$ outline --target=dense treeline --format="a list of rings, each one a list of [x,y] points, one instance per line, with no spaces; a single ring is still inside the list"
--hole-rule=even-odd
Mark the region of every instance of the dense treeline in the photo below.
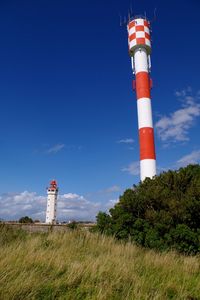
[[[190,165],[175,171],[169,171],[161,174],[153,179],[148,178],[143,182],[131,189],[126,190],[117,203],[114,208],[110,209],[110,213],[99,212],[97,216],[97,230],[106,234],[113,235],[118,239],[131,240],[142,246],[161,250],[174,249],[187,254],[194,254],[200,252],[200,165]]]

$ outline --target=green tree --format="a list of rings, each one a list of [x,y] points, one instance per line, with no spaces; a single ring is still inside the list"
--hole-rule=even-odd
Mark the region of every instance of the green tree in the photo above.
[[[97,217],[97,227],[96,227],[99,232],[103,233],[110,234],[112,233],[111,228],[111,219],[110,215],[109,215],[104,212],[102,212],[100,211],[97,216],[96,219]]]
[[[30,217],[26,216],[25,217],[21,217],[19,220],[19,223],[33,223],[33,221]]]
[[[174,171],[164,172],[152,179],[148,178],[133,188],[125,191],[114,208],[110,209],[110,214],[100,212],[97,216],[97,229],[101,232],[114,235],[118,239],[130,239],[139,244],[146,247],[159,249],[161,250],[173,248],[185,253],[195,253],[200,252],[200,165],[188,165],[187,167]]]

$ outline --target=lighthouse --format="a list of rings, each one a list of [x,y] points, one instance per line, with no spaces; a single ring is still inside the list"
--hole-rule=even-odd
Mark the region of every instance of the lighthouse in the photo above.
[[[140,153],[140,176],[142,182],[146,177],[153,178],[156,174],[156,159],[154,139],[154,133],[152,117],[151,98],[150,91],[152,86],[152,82],[150,78],[151,64],[150,53],[151,55],[150,22],[144,17],[136,17],[129,20],[127,27],[128,33],[128,38],[129,54],[131,59],[133,74],[135,78],[133,81],[133,89],[136,90],[137,105],[138,121],[139,137]]]
[[[46,223],[49,224],[55,224],[56,222],[56,212],[57,204],[58,188],[56,180],[52,180],[50,183],[50,185],[47,189],[47,196],[48,194],[47,201],[46,219]]]

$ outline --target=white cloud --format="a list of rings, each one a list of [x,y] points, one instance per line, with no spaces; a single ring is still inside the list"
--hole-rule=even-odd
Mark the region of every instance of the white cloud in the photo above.
[[[167,167],[163,167],[157,166],[157,175],[158,175],[163,172],[166,172],[170,170],[176,170],[180,168],[181,167],[185,167],[189,164],[196,164],[200,163],[200,150],[195,150],[188,154],[183,156],[178,160],[171,165],[170,165]]]
[[[195,150],[197,151],[192,151],[191,153],[184,156],[177,161],[178,166],[187,166],[189,164],[196,164],[200,162],[200,150]]]
[[[21,216],[30,215],[34,218],[38,218],[39,217],[44,219],[45,214],[44,213],[44,208],[46,205],[46,197],[37,195],[37,194],[33,192],[23,191],[25,192],[17,193],[6,193],[1,195],[0,200],[0,218],[3,219],[8,219],[6,218],[13,219],[20,218]]]
[[[76,194],[68,193],[69,194],[60,195],[58,201],[58,219],[66,219],[71,220],[73,219],[78,220],[76,219],[83,220],[94,220],[99,210],[100,210],[101,204],[99,203],[92,202],[87,200],[84,196]]]
[[[139,175],[140,171],[140,166],[138,161],[130,163],[127,167],[122,168],[122,171],[127,172],[132,175]]]
[[[125,138],[127,139],[122,139],[116,142],[118,143],[131,144],[135,143],[133,142],[135,141],[131,138]]]
[[[65,146],[64,144],[57,144],[53,146],[46,151],[46,153],[51,154],[55,154],[62,150]]]
[[[106,206],[108,210],[113,207],[114,207],[114,205],[120,200],[118,199],[112,199],[108,201],[106,205]]]
[[[0,219],[7,220],[17,220],[21,217],[27,215],[33,219],[39,219],[44,222],[45,218],[47,200],[47,197],[38,195],[34,192],[25,191],[20,193],[5,193],[0,196]],[[116,201],[114,200],[109,200],[105,203],[89,201],[84,196],[73,193],[68,193],[59,195],[58,199],[57,216],[58,220],[93,220],[94,222],[96,216],[99,211],[106,211],[114,205]]]
[[[107,194],[121,191],[121,188],[119,186],[115,185],[114,185],[110,187],[109,187],[106,189],[99,191],[102,193],[106,193]]]
[[[189,140],[189,130],[193,125],[196,118],[200,116],[200,103],[198,103],[199,97],[197,92],[196,96],[191,96],[191,89],[189,86],[186,90],[178,91],[175,94],[181,102],[181,108],[172,113],[168,116],[162,116],[158,122],[155,125],[158,135],[163,142],[167,143],[180,142],[184,142]]]
[[[63,197],[66,199],[76,199],[84,196],[79,196],[78,194],[72,193],[66,193],[68,194],[64,194]]]

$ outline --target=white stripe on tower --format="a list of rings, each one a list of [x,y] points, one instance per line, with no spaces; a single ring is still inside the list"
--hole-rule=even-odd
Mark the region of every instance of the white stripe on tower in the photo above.
[[[133,58],[133,62],[136,81],[137,109],[138,113],[139,140],[140,148],[140,176],[142,181],[147,177],[151,178],[156,175],[156,160],[154,140],[154,134],[152,118],[152,114],[150,94],[150,84],[149,69],[148,62],[149,64],[148,55],[150,54],[151,48],[150,37],[149,32],[150,32],[148,27],[149,25],[147,21],[143,19],[135,19],[128,24],[129,42],[129,50],[130,54]]]

